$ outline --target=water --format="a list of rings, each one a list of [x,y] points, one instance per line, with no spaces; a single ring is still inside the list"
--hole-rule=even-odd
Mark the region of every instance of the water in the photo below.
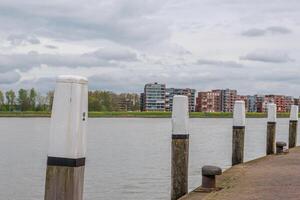
[[[131,200],[148,200],[169,199],[170,189],[170,162],[171,124],[170,119],[127,119],[121,118],[109,119],[100,118],[96,119],[89,119],[88,147],[85,179],[84,200],[114,199]],[[50,120],[46,118],[0,118],[0,193],[1,199],[10,200],[43,200],[49,124]],[[190,150],[189,189],[193,189],[201,184],[201,167],[207,164],[216,165],[225,169],[230,167],[231,159],[232,119],[190,119]],[[245,142],[245,161],[251,160],[265,155],[266,133],[266,119],[248,119],[247,124]],[[277,125],[277,140],[288,142],[288,119],[279,119]]]

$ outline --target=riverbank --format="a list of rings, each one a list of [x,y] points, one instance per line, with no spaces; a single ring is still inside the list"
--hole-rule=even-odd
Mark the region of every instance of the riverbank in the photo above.
[[[170,118],[171,116],[171,112],[89,112],[89,117],[92,118]],[[27,111],[25,112],[0,112],[0,117],[50,117],[52,113],[48,112],[39,112]],[[232,118],[232,113],[217,112],[213,113],[195,112],[193,112],[189,114],[191,118]],[[247,113],[246,116],[248,118],[263,118],[267,117],[266,113]],[[289,117],[289,113],[278,113],[277,116],[279,118],[287,118]]]
[[[300,183],[300,148],[297,147],[290,150],[290,153],[281,155],[272,155],[257,159],[243,164],[237,165],[225,171],[222,176],[217,176],[217,186],[223,188],[219,191],[210,193],[202,193],[196,189],[184,197],[180,198],[180,200],[251,200],[256,199],[271,200],[294,199],[299,199],[300,193],[299,187]]]

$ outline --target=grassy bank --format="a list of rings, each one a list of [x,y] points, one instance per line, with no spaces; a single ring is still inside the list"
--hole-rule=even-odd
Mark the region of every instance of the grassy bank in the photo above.
[[[44,112],[34,111],[18,112],[5,112],[1,111],[0,113],[0,117],[50,117],[51,115],[51,113],[49,112]]]
[[[167,118],[171,117],[171,113],[169,112],[89,112],[89,117],[94,118],[105,118],[103,117],[110,118],[127,118],[125,117],[134,118]],[[26,112],[0,112],[0,117],[50,117],[51,113],[47,112],[38,112],[28,111]],[[193,118],[232,118],[232,113],[228,113],[218,112],[214,113],[192,112],[194,113],[190,113],[190,117]],[[247,113],[247,118],[262,118],[266,117],[266,113]],[[281,118],[285,118],[289,117],[289,113],[278,113],[278,117]]]

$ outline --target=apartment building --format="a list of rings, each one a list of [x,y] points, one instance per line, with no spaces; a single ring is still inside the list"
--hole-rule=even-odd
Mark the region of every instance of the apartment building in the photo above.
[[[166,100],[166,86],[165,84],[153,83],[149,83],[145,85],[144,89],[144,93],[141,94],[141,105],[142,111],[165,111],[166,105],[165,98]]]
[[[167,88],[166,91],[166,111],[172,111],[173,105],[173,99],[174,95],[184,95],[188,97],[189,107],[189,112],[194,112],[195,110],[195,96],[196,90],[194,89],[187,88],[183,89],[179,88]]]
[[[213,91],[199,92],[198,91],[198,96],[196,99],[196,111],[201,112],[220,112],[222,111],[221,100],[221,90],[211,90]]]
[[[221,98],[222,112],[233,112],[234,104],[234,103],[236,99],[237,94],[237,90],[225,89],[226,90],[221,90]]]

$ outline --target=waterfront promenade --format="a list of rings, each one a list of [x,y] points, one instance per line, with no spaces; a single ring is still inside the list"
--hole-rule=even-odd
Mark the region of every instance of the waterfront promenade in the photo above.
[[[275,155],[271,155],[261,158],[242,164],[234,166],[224,172],[221,176],[217,177],[217,186],[224,188],[219,191],[210,193],[205,193],[197,192],[197,189],[180,199],[181,200],[281,200],[283,199],[296,200],[300,199],[300,147],[297,147],[290,150],[289,154]]]

